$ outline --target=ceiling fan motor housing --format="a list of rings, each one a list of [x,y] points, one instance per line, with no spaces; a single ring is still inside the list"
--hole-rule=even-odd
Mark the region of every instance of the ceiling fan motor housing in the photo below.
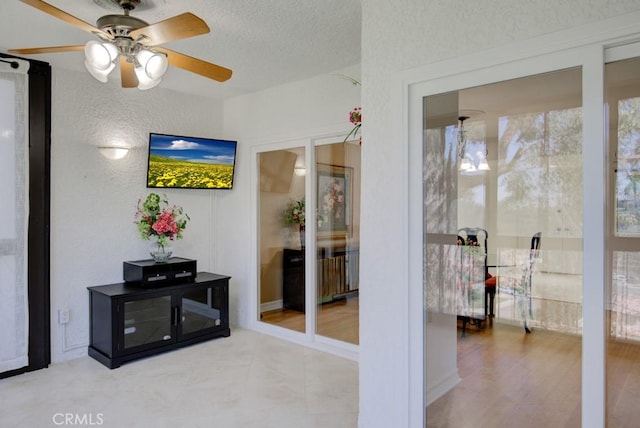
[[[129,33],[134,30],[148,26],[148,23],[138,18],[126,15],[106,15],[101,17],[97,21],[97,27],[114,37],[129,37]]]
[[[125,10],[133,10],[137,7],[140,2],[140,0],[118,0],[118,3],[121,8]]]
[[[135,9],[138,11],[145,10],[145,11],[155,9],[157,5],[153,4],[158,0],[143,0],[145,1],[137,0],[93,0],[93,2],[99,6],[104,9],[115,11],[120,11],[125,10],[127,11]]]

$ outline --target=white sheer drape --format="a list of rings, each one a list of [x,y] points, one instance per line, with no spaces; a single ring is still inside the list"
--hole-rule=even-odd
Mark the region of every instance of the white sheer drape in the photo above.
[[[0,373],[28,366],[27,242],[28,194],[28,139],[27,134],[28,96],[28,83],[27,79],[28,61],[11,60],[16,68],[12,67],[10,63],[0,62],[0,200],[2,206],[0,220]]]

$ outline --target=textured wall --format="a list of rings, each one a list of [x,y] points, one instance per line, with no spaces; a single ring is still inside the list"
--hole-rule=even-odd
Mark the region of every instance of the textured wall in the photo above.
[[[405,312],[408,284],[400,280],[407,271],[404,253],[406,212],[403,208],[406,189],[403,179],[406,169],[402,148],[404,143],[400,136],[392,133],[396,113],[389,109],[393,89],[391,83],[395,73],[415,67],[528,39],[532,37],[594,22],[640,9],[638,0],[612,1],[487,0],[472,2],[457,0],[406,0],[398,3],[381,0],[362,0],[363,17],[362,48],[362,96],[364,117],[363,136],[363,184],[361,233],[360,368],[360,427],[406,426],[407,420],[407,379],[402,376],[408,363],[405,335],[408,329]],[[381,311],[395,316],[380,317]]]
[[[249,324],[249,300],[256,267],[251,264],[251,250],[256,239],[251,235],[251,210],[256,209],[255,201],[251,201],[251,169],[255,167],[255,158],[251,158],[251,148],[269,143],[280,143],[297,140],[296,145],[303,145],[312,138],[349,131],[348,112],[354,107],[360,105],[360,87],[353,86],[350,82],[331,74],[296,82],[228,100],[224,108],[224,128],[226,136],[240,140],[237,170],[237,191],[221,195],[218,201],[218,218],[224,226],[217,231],[217,237],[224,246],[224,251],[220,251],[216,260],[222,266],[228,269],[227,273],[233,276],[231,283],[231,294],[232,320],[244,326]],[[359,67],[351,67],[335,72],[357,78],[360,74]]]
[[[133,220],[137,200],[152,191],[145,187],[148,132],[154,132],[239,140],[234,189],[230,191],[188,190],[166,190],[170,202],[182,205],[191,218],[183,239],[174,244],[175,255],[198,259],[198,270],[209,270],[231,275],[231,321],[246,326],[248,313],[247,303],[252,269],[248,251],[250,247],[250,145],[323,135],[329,130],[349,130],[348,111],[359,103],[359,89],[335,76],[324,76],[283,86],[230,100],[224,114],[221,102],[158,88],[148,91],[122,90],[115,81],[102,85],[85,72],[66,72],[53,68],[52,143],[52,219],[51,242],[52,341],[54,362],[85,355],[88,342],[88,293],[85,287],[122,281],[122,261],[148,258],[147,242],[138,238]],[[95,147],[116,141],[134,147],[124,159],[116,161],[104,159]],[[57,309],[71,309],[71,322],[63,327],[57,323]],[[359,76],[359,67],[351,67],[340,72],[354,76]],[[223,116],[226,122],[223,136]]]
[[[138,198],[144,198],[152,190],[145,187],[147,161],[148,133],[154,132],[218,138],[222,137],[222,106],[220,102],[167,90],[159,87],[146,91],[120,89],[118,82],[99,83],[87,73],[62,71],[54,68],[52,90],[51,247],[52,357],[55,362],[86,354],[89,337],[88,293],[85,287],[122,281],[122,261],[148,258],[148,242],[139,238],[133,221]],[[182,240],[175,242],[175,255],[197,259],[199,270],[213,270],[214,252],[212,248],[215,232],[215,199],[220,191],[200,190],[167,190],[168,202],[182,205],[191,218]],[[96,147],[115,142],[127,143],[133,148],[123,160],[108,160],[100,155]],[[71,310],[70,323],[63,327],[57,323],[57,309]]]

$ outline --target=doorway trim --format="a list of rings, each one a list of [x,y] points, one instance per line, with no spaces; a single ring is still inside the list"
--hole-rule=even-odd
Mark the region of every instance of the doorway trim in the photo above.
[[[51,68],[48,63],[31,59],[27,59],[0,53],[0,58],[17,58],[29,62],[28,81],[29,113],[28,127],[29,143],[29,197],[28,244],[27,279],[29,312],[29,321],[28,366],[0,374],[0,378],[11,376],[48,367],[51,361],[50,304],[50,171],[51,137]]]
[[[307,170],[305,178],[305,195],[307,195],[306,213],[308,218],[312,218],[311,213],[315,213],[315,179],[316,169],[315,148],[319,146],[342,142],[348,132],[341,128],[333,128],[322,134],[285,139],[270,142],[260,141],[251,145],[251,235],[255,237],[251,241],[251,264],[253,271],[250,276],[251,280],[249,307],[249,327],[253,330],[354,361],[358,361],[359,355],[359,346],[320,335],[315,332],[317,315],[315,298],[316,276],[316,225],[312,222],[308,222],[306,227],[305,288],[306,309],[305,324],[305,333],[295,331],[263,322],[258,319],[259,313],[259,306],[258,295],[260,283],[260,269],[259,246],[260,232],[259,199],[259,168],[258,155],[264,152],[302,147],[305,149],[305,163]],[[310,293],[311,288],[314,292]]]
[[[605,149],[603,115],[603,84],[604,50],[608,47],[640,40],[637,24],[640,13],[633,13],[593,24],[586,25],[441,62],[418,67],[399,73],[394,77],[391,110],[398,112],[393,119],[393,127],[406,143],[403,147],[408,172],[404,188],[407,192],[406,264],[408,284],[406,298],[407,315],[406,372],[401,374],[407,382],[407,426],[425,426],[426,419],[425,324],[427,320],[424,308],[422,257],[423,246],[422,207],[422,97],[581,65],[583,72],[583,84],[584,146],[584,170],[590,173],[584,176],[584,229],[592,231],[584,239],[584,275],[583,302],[584,330],[583,340],[582,421],[584,427],[599,427],[605,425],[604,272],[604,210],[594,210],[588,206],[589,201],[605,201]]]

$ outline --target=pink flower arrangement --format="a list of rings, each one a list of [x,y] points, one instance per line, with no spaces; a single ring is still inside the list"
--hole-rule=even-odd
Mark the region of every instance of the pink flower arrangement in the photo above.
[[[349,116],[349,120],[354,126],[345,138],[343,142],[347,142],[350,137],[356,138],[362,124],[362,111],[361,107],[355,107],[350,111]],[[340,77],[350,81],[354,86],[360,86],[361,82],[357,79],[348,76],[340,75]],[[362,144],[362,138],[360,135],[359,143]]]
[[[357,126],[361,125],[362,120],[361,107],[357,107],[352,110],[349,115],[349,119],[351,123]]]
[[[169,206],[166,196],[161,197],[154,193],[150,193],[143,204],[141,199],[138,200],[137,210],[135,216],[137,227],[141,238],[149,241],[152,237],[156,237],[159,245],[164,247],[170,240],[182,239],[182,232],[186,227],[189,217],[181,207],[175,205]]]
[[[176,236],[179,230],[174,217],[173,213],[168,211],[165,208],[152,226],[152,229],[158,234],[167,234],[171,240]]]
[[[349,118],[350,122],[354,125],[354,127],[345,138],[344,142],[346,142],[351,136],[356,137],[361,127],[362,123],[362,114],[361,107],[353,108],[349,114]],[[362,138],[361,135],[359,141],[361,145],[362,142]]]

